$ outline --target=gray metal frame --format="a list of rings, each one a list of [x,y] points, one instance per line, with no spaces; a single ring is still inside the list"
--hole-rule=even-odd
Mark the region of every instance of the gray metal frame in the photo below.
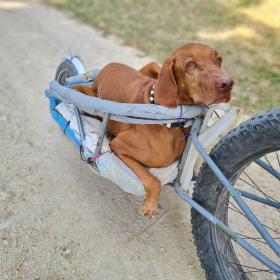
[[[89,97],[70,89],[63,87],[56,82],[52,82],[48,94],[57,98],[65,102],[75,104],[75,112],[81,137],[83,144],[84,138],[84,134],[80,114],[78,107],[83,110],[91,114],[103,117],[102,125],[98,140],[95,156],[99,155],[107,124],[109,119],[130,123],[140,123],[145,124],[156,123],[161,124],[176,121],[179,114],[178,109],[170,109],[155,105],[129,104],[121,104],[109,101],[94,98],[94,104],[92,104],[92,97]],[[198,151],[225,187],[226,187],[230,194],[240,207],[251,222],[275,253],[280,257],[280,247],[262,225],[250,209],[242,199],[238,193],[229,182],[199,143],[197,136],[200,130],[202,122],[201,118],[197,117],[192,124],[191,134],[186,144],[179,168],[179,172],[174,184],[177,194],[210,221],[222,230],[226,234],[256,258],[268,267],[276,272],[280,278],[280,267],[262,254],[245,241],[230,229],[211,214],[190,198],[180,189],[180,177],[192,142]],[[202,114],[205,115],[201,106],[192,106],[192,110],[197,111],[197,116]],[[188,109],[186,106],[182,113],[182,120],[188,120]],[[99,171],[95,165],[95,171]],[[152,115],[153,119],[148,118]]]
[[[200,118],[196,118],[194,122],[191,130],[190,137],[186,145],[184,152],[187,153],[192,142],[196,148],[207,163],[213,171],[224,186],[226,187],[230,194],[240,207],[251,222],[261,235],[267,242],[274,252],[280,257],[280,247],[270,235],[262,225],[250,209],[238,194],[238,193],[229,182],[207,153],[204,150],[198,141],[197,136],[200,130],[202,120]],[[197,203],[186,195],[180,188],[180,178],[181,174],[178,174],[174,184],[175,189],[178,195],[182,198],[194,208],[207,219],[218,227],[233,240],[241,246],[252,255],[268,267],[273,270],[277,273],[278,277],[280,277],[280,267],[262,254],[231,230],[225,225],[216,218]],[[183,161],[186,159],[187,155],[184,155]],[[184,163],[185,162],[181,162],[183,168]]]

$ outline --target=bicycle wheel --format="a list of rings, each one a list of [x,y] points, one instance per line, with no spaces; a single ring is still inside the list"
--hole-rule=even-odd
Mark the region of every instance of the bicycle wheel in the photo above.
[[[79,74],[74,64],[69,60],[64,60],[58,67],[55,76],[55,80],[65,87],[66,83],[66,79],[70,77],[75,76]]]
[[[280,189],[279,174],[280,164],[278,152],[280,148],[280,108],[275,108],[253,117],[228,133],[211,151],[210,156],[230,182],[237,189],[256,196],[265,198],[268,205],[243,197],[243,199],[278,244],[280,239],[280,209],[274,207],[280,200]],[[194,209],[192,209],[192,218],[193,234],[199,258],[207,279],[277,279],[276,274],[252,256],[232,240],[222,231],[210,222]],[[208,165],[204,163],[200,171],[193,193],[193,199],[250,244],[279,266],[280,260],[248,220],[246,216],[232,198],[227,190],[219,181]],[[255,163],[256,159],[260,159],[272,168],[272,175]]]

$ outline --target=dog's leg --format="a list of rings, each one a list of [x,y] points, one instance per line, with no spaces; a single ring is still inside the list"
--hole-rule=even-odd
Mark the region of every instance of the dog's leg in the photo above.
[[[125,143],[117,136],[110,144],[112,151],[136,174],[139,179],[144,185],[147,197],[142,206],[141,207],[141,211],[146,217],[150,218],[154,214],[159,201],[159,197],[161,190],[161,186],[160,181],[156,178],[142,165],[133,158],[129,156],[130,152],[126,149],[130,147]]]
[[[147,217],[150,218],[154,215],[159,201],[159,197],[161,190],[161,186],[160,181],[156,178],[147,170],[139,163],[135,160],[126,155],[118,153],[117,156],[136,174],[139,179],[143,184],[146,192],[147,197],[140,208],[142,213]]]
[[[160,71],[160,67],[156,62],[152,62],[148,64],[139,70],[140,73],[144,75],[154,79],[158,79],[158,76]]]
[[[80,85],[76,85],[70,88],[85,94],[86,95],[94,97],[97,97],[97,94],[91,87],[87,86]]]

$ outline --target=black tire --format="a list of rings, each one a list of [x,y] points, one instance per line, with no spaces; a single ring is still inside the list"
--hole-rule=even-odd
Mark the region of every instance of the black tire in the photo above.
[[[258,166],[253,161],[269,153],[280,150],[280,108],[275,108],[255,116],[240,125],[231,131],[224,137],[220,141],[211,151],[210,156],[220,169],[233,185],[238,184],[237,179],[247,173],[242,173],[250,164]],[[252,268],[248,270],[250,264],[246,266],[238,259],[236,245],[232,240],[217,227],[192,208],[191,212],[194,241],[197,248],[197,252],[202,267],[205,271],[206,279],[220,280],[221,279],[250,279],[251,275]],[[193,199],[222,222],[227,225],[229,220],[229,207],[234,209],[229,202],[231,198],[228,191],[220,182],[207,164],[205,162],[201,168],[193,193]],[[260,278],[255,276],[251,279],[277,279],[269,273],[267,278]],[[272,260],[279,265],[280,261],[278,257]],[[279,222],[280,214],[277,208],[276,217]],[[280,195],[280,187],[279,180],[275,179],[278,186]],[[261,252],[270,258],[271,253]],[[261,262],[259,262],[256,269],[260,269]],[[265,207],[272,208],[272,207],[262,205],[257,207]],[[248,231],[251,231],[251,225],[248,225]],[[273,176],[266,172],[267,176]],[[257,240],[252,240],[255,244]],[[242,199],[247,203],[248,200]],[[275,153],[277,157],[279,162],[278,155]],[[249,255],[253,259],[255,258]]]
[[[55,76],[55,80],[58,81],[61,85],[65,86],[66,84],[66,78],[67,78],[78,75],[78,73],[76,69],[74,64],[69,60],[64,60],[58,67]]]

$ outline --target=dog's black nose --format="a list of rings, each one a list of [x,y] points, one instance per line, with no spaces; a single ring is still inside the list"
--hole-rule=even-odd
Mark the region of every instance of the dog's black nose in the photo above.
[[[232,88],[234,84],[234,81],[229,77],[223,77],[219,79],[216,83],[216,85],[217,89],[225,93],[231,91]]]

